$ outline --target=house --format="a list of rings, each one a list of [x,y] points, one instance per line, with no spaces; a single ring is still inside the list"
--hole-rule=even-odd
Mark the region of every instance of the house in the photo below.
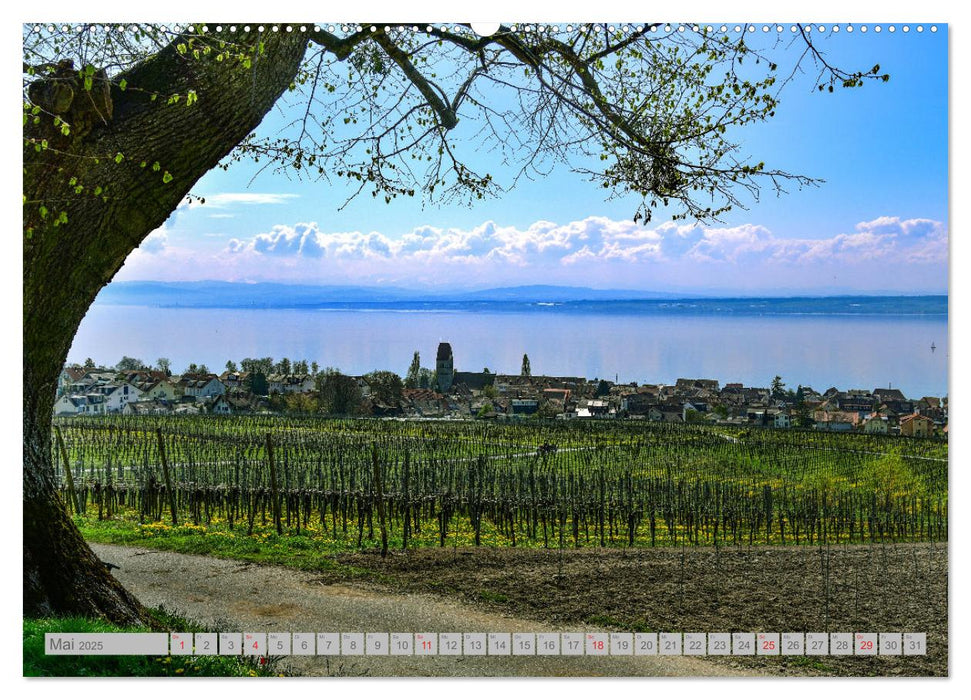
[[[93,387],[92,391],[101,394],[103,404],[104,412],[111,413],[121,412],[127,403],[138,400],[140,396],[140,392],[137,386],[124,382],[113,383],[105,384]]]
[[[657,405],[657,395],[646,393],[639,392],[627,394],[621,397],[621,410],[626,412],[630,415],[646,415],[652,406]]]
[[[228,391],[245,389],[251,372],[235,372],[227,371],[219,375],[219,379],[224,385]]]
[[[889,422],[886,417],[877,414],[873,414],[862,422],[863,432],[870,434],[889,434]]]
[[[693,400],[684,402],[682,406],[682,420],[688,423],[690,415],[696,419],[705,415],[708,411],[708,406],[707,402],[697,399],[691,399]]]
[[[88,370],[82,377],[80,382],[88,386],[94,386],[100,384],[105,384],[115,380],[117,375],[116,371],[101,368]]]
[[[898,401],[906,401],[906,398],[899,389],[881,388],[876,388],[871,392],[878,402],[885,402],[893,400]]]
[[[291,374],[284,377],[283,388],[283,393],[305,393],[315,390],[315,382],[312,376],[308,374]]]
[[[149,400],[145,401],[134,401],[127,403],[122,411],[123,415],[163,415],[171,412],[169,405],[160,401],[154,400]]]
[[[214,401],[210,408],[210,413],[221,415],[230,415],[254,412],[258,406],[258,402],[255,396],[247,392],[239,392],[235,391],[219,395]]]
[[[105,413],[104,395],[96,392],[85,394],[64,395],[55,403],[54,410],[54,415],[100,415]]]
[[[448,405],[444,396],[430,389],[402,389],[402,402],[410,411],[414,415],[425,417],[440,417],[447,411]]]
[[[604,417],[609,414],[610,408],[608,401],[600,399],[592,399],[587,401],[586,408],[593,417]]]
[[[937,423],[945,423],[947,419],[947,414],[946,407],[942,406],[940,399],[933,397],[923,397],[916,405],[913,411],[923,416],[930,418]]]
[[[513,415],[533,415],[539,410],[539,401],[536,399],[511,399],[511,411]]]
[[[851,390],[836,397],[836,404],[839,411],[848,412],[856,412],[862,414],[869,414],[873,410],[875,402],[874,396],[868,392],[860,390]]]
[[[284,394],[284,387],[285,379],[284,375],[278,374],[271,374],[266,376],[267,382],[267,390],[268,394]]]
[[[571,398],[571,391],[567,389],[544,389],[542,392],[542,398],[551,405],[560,410],[565,410],[569,403]]]
[[[788,428],[792,427],[792,419],[790,411],[781,410],[775,414],[773,424],[774,428]]]
[[[157,401],[170,402],[175,400],[179,395],[177,388],[169,379],[163,379],[156,381],[148,381],[138,385],[139,392],[138,401]]]
[[[719,381],[710,379],[690,379],[680,378],[676,380],[675,388],[675,392],[681,395],[687,395],[690,391],[701,390],[708,392],[712,392],[717,394],[719,390]]]
[[[168,374],[163,370],[140,369],[121,372],[117,378],[132,384],[154,383],[159,381],[168,379]]]
[[[899,415],[905,415],[916,412],[912,401],[895,399],[887,399],[881,403],[878,410]]]
[[[84,412],[84,408],[86,404],[86,398],[82,395],[72,395],[64,394],[59,397],[55,403],[54,408],[54,415],[59,416],[78,415]]]
[[[83,367],[75,366],[77,367],[65,367],[59,375],[58,384],[57,395],[60,396],[67,392],[69,386],[78,384],[87,372]]]
[[[919,414],[911,414],[900,418],[900,435],[914,437],[932,437],[934,433],[934,425],[932,420]]]
[[[851,431],[857,426],[860,421],[860,414],[855,412],[816,410],[813,414],[816,430],[843,432]]]
[[[226,388],[215,374],[208,373],[185,373],[175,383],[176,392],[180,396],[189,396],[197,398],[218,396],[225,393]]]
[[[301,393],[315,390],[315,383],[313,378],[308,374],[289,374],[285,375],[281,374],[272,374],[267,376],[268,394],[280,394]]]

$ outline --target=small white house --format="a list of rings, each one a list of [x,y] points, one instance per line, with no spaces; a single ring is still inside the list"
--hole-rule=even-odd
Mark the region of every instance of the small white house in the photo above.
[[[113,383],[102,385],[95,387],[95,391],[102,395],[103,408],[104,412],[112,413],[121,412],[128,403],[139,400],[139,390],[134,384],[124,383]]]
[[[54,407],[54,414],[59,416],[74,415],[99,415],[105,413],[105,406],[102,394],[96,392],[91,394],[81,395],[76,394],[70,395],[64,395],[57,400]]]
[[[225,393],[226,389],[225,385],[213,374],[183,374],[176,385],[176,390],[185,395],[199,398],[219,396]]]
[[[59,416],[78,415],[82,413],[86,404],[86,400],[84,396],[80,395],[63,395],[55,402],[54,409],[54,415]]]

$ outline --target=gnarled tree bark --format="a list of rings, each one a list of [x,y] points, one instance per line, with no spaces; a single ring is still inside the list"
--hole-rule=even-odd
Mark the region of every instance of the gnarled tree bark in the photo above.
[[[51,109],[71,124],[71,134],[62,135],[49,114],[43,114],[40,123],[25,125],[24,174],[23,408],[24,612],[25,616],[64,615],[100,616],[124,624],[146,619],[140,604],[115,580],[88,547],[65,510],[55,479],[51,454],[51,422],[57,380],[78,327],[99,290],[110,281],[128,256],[150,232],[162,225],[188,193],[192,185],[252,132],[294,79],[307,46],[307,38],[297,33],[254,32],[195,39],[189,51],[179,51],[183,37],[113,80],[110,89],[104,75],[95,75],[94,88],[86,90],[81,80],[49,92]],[[248,68],[233,54],[216,61],[220,38],[253,55]],[[55,226],[56,210],[40,218],[37,203],[67,202],[68,222]],[[198,97],[196,104],[185,105],[190,89]],[[212,50],[194,56],[193,49],[207,46]],[[179,102],[168,104],[171,95],[181,95]],[[43,84],[31,93],[43,97]],[[37,150],[42,138],[48,146]]]

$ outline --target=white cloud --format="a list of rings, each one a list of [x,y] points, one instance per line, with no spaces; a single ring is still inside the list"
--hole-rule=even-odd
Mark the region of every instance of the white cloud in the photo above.
[[[530,267],[562,266],[585,262],[661,263],[680,262],[746,264],[755,262],[789,264],[836,262],[850,263],[881,259],[946,261],[947,233],[942,223],[925,219],[903,220],[887,217],[857,224],[855,233],[841,233],[828,238],[812,239],[779,238],[763,226],[752,224],[721,228],[665,223],[651,230],[633,222],[591,217],[562,225],[541,220],[524,229],[500,226],[491,220],[469,230],[420,227],[395,240],[379,232],[326,232],[316,223],[303,223],[293,226],[281,225],[247,240],[232,239],[228,248],[230,253],[283,257],[326,258],[332,260],[385,260],[401,264],[482,265],[494,262]]]
[[[946,225],[934,220],[885,217],[859,223],[849,231],[818,238],[785,238],[756,223],[719,228],[669,222],[653,228],[601,216],[560,224],[540,220],[523,229],[488,221],[471,229],[420,227],[394,238],[377,231],[327,231],[316,222],[281,225],[249,238],[230,238],[222,250],[208,255],[171,245],[165,229],[152,234],[127,263],[124,278],[159,279],[296,280],[309,282],[419,285],[590,284],[654,289],[722,286],[753,290],[815,285],[827,280],[861,289],[939,288],[947,281],[948,239]]]
[[[201,207],[221,209],[230,207],[234,205],[260,205],[285,204],[299,195],[280,193],[229,192],[228,192],[203,196],[202,199],[195,197],[184,199],[179,208],[190,209]]]
[[[136,252],[152,255],[162,253],[166,248],[168,244],[168,232],[165,225],[164,225],[149,234],[142,242]]]

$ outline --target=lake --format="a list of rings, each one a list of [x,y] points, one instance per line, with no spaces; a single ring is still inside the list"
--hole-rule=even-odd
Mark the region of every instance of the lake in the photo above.
[[[405,375],[415,350],[421,353],[422,365],[433,368],[438,342],[450,342],[457,370],[518,374],[524,352],[529,355],[533,374],[581,376],[642,383],[674,383],[679,377],[702,378],[766,387],[779,374],[789,388],[801,384],[822,391],[833,385],[839,389],[897,387],[910,398],[948,393],[948,329],[945,300],[944,312],[901,315],[887,314],[802,313],[798,309],[769,314],[693,309],[655,303],[647,310],[630,304],[566,311],[538,304],[465,310],[453,308],[287,308],[279,309],[165,308],[95,304],[81,325],[69,355],[70,362],[82,362],[88,357],[111,366],[126,355],[151,363],[168,356],[176,373],[194,361],[220,374],[228,358],[265,357],[316,360],[321,368],[331,366],[353,375],[384,368]]]

